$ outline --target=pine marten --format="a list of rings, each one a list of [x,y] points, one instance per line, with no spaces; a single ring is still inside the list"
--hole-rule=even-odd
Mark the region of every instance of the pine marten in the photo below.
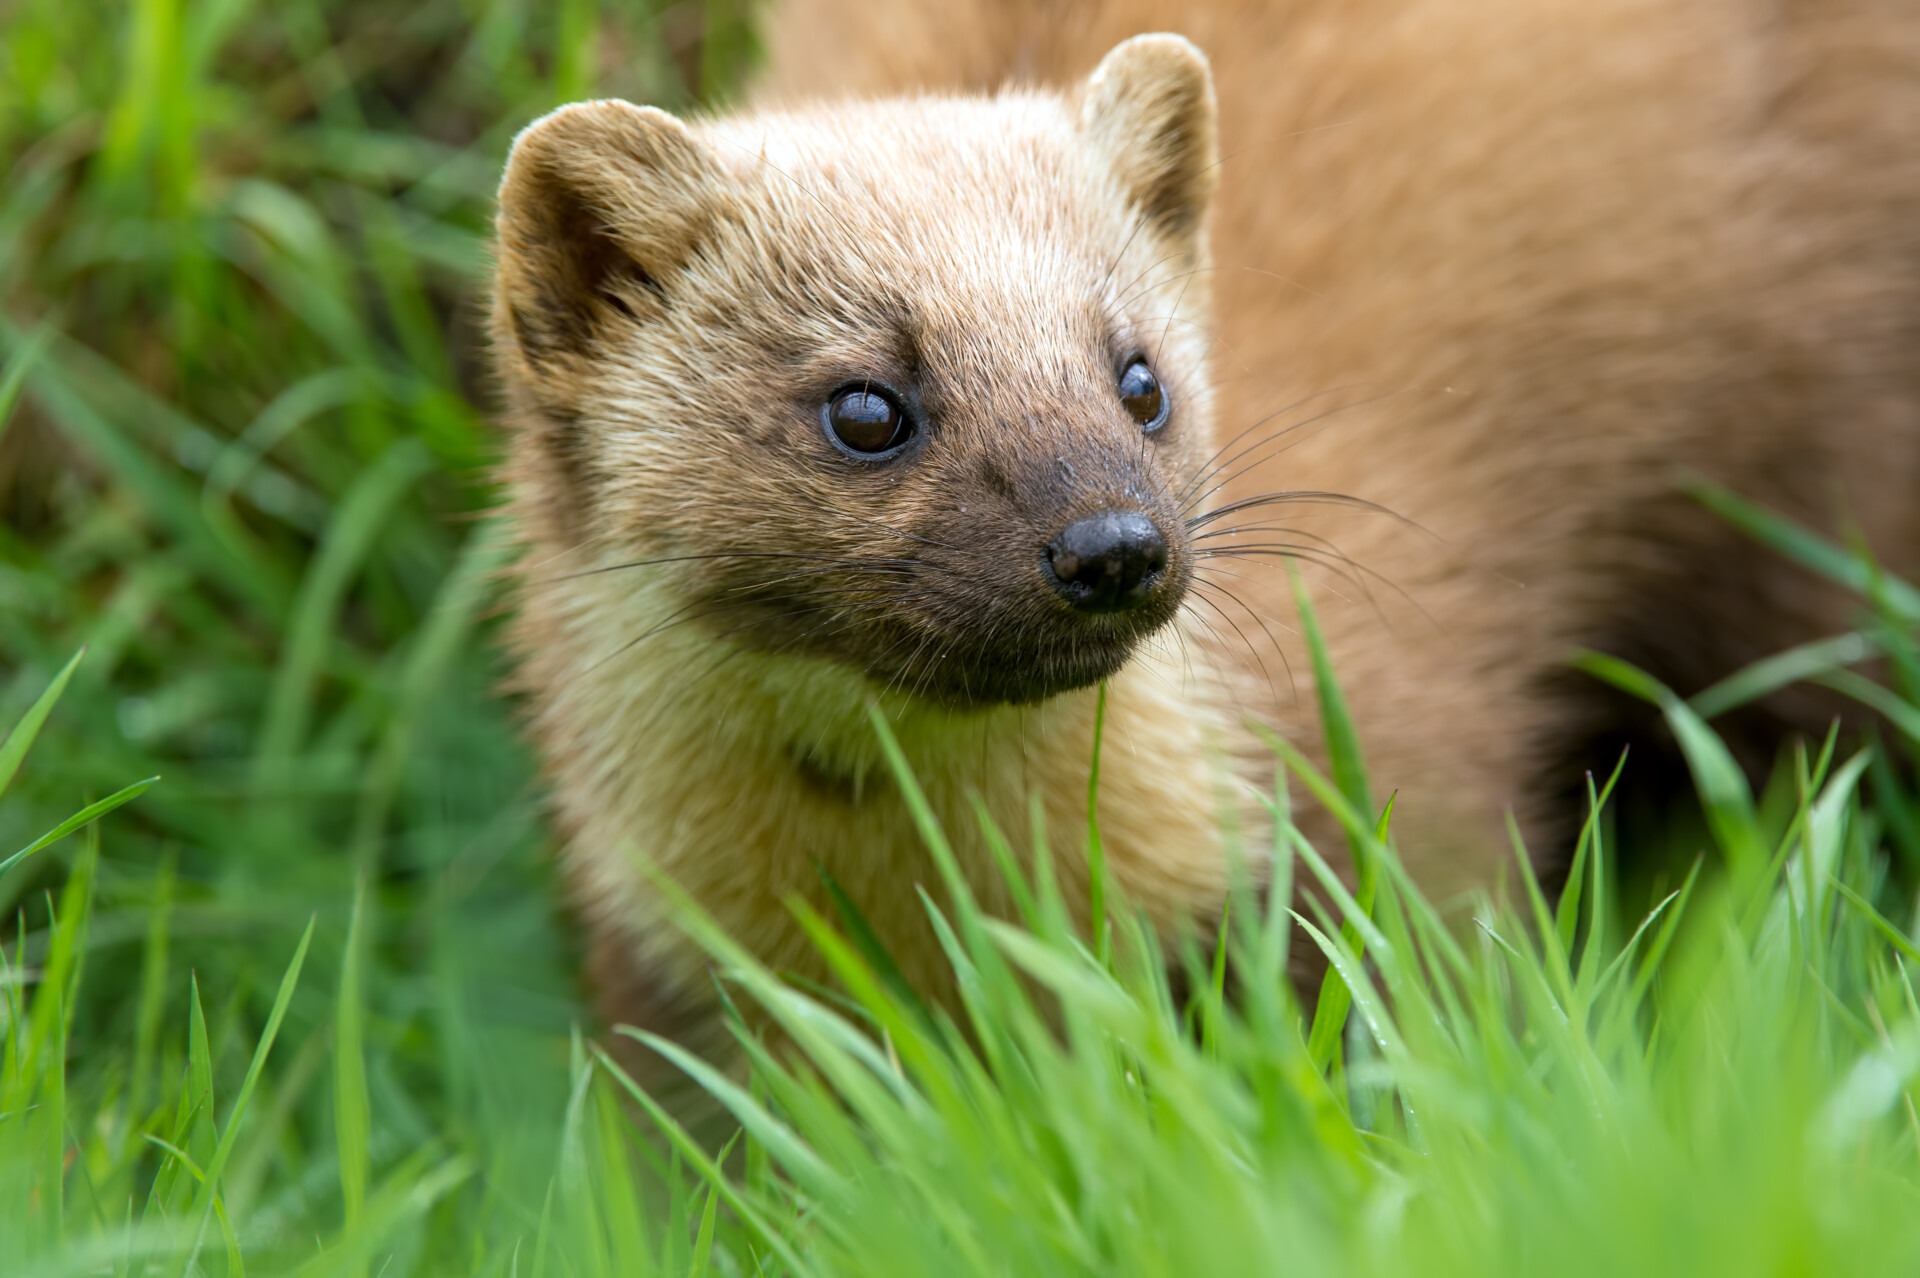
[[[850,899],[918,990],[946,998],[952,981],[917,894],[938,882],[867,717],[881,707],[986,908],[1012,912],[974,805],[1019,844],[1038,801],[1068,899],[1086,909],[1086,786],[1100,686],[1107,690],[1098,819],[1115,888],[1164,928],[1217,911],[1233,875],[1224,832],[1256,817],[1275,762],[1250,722],[1311,748],[1320,731],[1287,573],[1304,573],[1408,867],[1438,897],[1492,879],[1515,819],[1538,857],[1560,856],[1577,769],[1636,719],[1565,660],[1579,646],[1616,652],[1687,693],[1778,647],[1848,626],[1850,601],[1749,545],[1678,486],[1697,474],[1829,531],[1852,521],[1896,568],[1920,551],[1920,10],[1900,1],[1296,0],[1282,4],[795,1],[772,16],[768,67],[749,110],[697,122],[612,100],[562,107],[519,135],[501,187],[493,337],[510,407],[510,513],[525,544],[513,641],[607,1013],[713,1048],[714,994],[703,957],[672,925],[647,866],[666,874],[775,969],[824,976],[788,901],[837,917],[825,878]],[[1832,705],[1793,693],[1752,716],[1753,737],[1824,726]],[[1300,819],[1330,856],[1339,841],[1323,816]]]

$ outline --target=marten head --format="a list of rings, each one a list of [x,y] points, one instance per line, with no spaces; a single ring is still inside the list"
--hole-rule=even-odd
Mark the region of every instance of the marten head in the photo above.
[[[1073,96],[1012,92],[990,100],[918,99],[688,124],[660,111],[608,100],[560,108],[517,139],[501,191],[495,336],[517,423],[513,474],[522,518],[548,550],[590,549],[594,564],[668,587],[675,619],[747,648],[825,659],[951,706],[1033,701],[1107,677],[1181,608],[1194,568],[1185,521],[1202,499],[1211,425],[1206,373],[1204,216],[1216,173],[1215,106],[1205,59],[1179,37],[1148,35],[1120,44]]]

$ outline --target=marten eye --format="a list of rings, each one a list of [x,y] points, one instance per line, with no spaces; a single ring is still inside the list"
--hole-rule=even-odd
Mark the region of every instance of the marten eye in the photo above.
[[[1122,404],[1144,433],[1151,434],[1157,431],[1165,424],[1170,411],[1169,397],[1144,358],[1135,358],[1121,373],[1118,389]]]
[[[824,407],[823,420],[829,438],[844,450],[866,461],[894,454],[912,437],[913,429],[911,421],[892,394],[880,388],[864,383],[837,391]]]

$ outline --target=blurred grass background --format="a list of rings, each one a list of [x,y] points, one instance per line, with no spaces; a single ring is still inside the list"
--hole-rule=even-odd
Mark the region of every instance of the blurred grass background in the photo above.
[[[300,934],[316,915],[313,949],[279,1042],[290,1063],[262,1097],[280,1128],[260,1157],[295,1159],[320,1147],[333,1005],[357,882],[367,884],[363,985],[383,1160],[451,1132],[474,1131],[473,1160],[507,1180],[528,1160],[513,1133],[540,1141],[537,1195],[545,1189],[570,1027],[579,1017],[566,925],[543,851],[529,763],[495,687],[500,664],[487,639],[499,550],[484,523],[495,444],[483,340],[491,197],[512,133],[554,104],[604,93],[683,109],[732,86],[753,49],[743,0],[671,4],[637,0],[20,0],[0,8],[0,388],[0,724],[11,725],[79,648],[88,650],[0,811],[0,846],[12,852],[88,801],[154,774],[162,781],[116,818],[100,847],[83,1001],[73,1010],[74,1088],[95,1096],[133,1089],[131,1115],[153,1102],[152,1079],[177,1077],[190,972],[198,973],[220,1083],[237,1079]],[[47,961],[53,896],[85,848],[73,838],[0,876],[0,918],[23,920],[17,964]],[[285,1191],[298,1196],[338,1180],[320,1154]]]

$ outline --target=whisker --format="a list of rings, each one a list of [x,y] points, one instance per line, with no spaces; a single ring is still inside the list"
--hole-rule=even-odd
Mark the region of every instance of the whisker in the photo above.
[[[1266,269],[1245,265],[1221,266],[1221,269],[1262,276],[1284,283],[1305,293],[1317,300],[1325,301],[1325,295],[1292,277]]]
[[[1245,534],[1277,534],[1297,538],[1314,545],[1345,563],[1360,567],[1338,544],[1326,537],[1298,527],[1276,525],[1238,525],[1228,528],[1204,532],[1189,538],[1199,552],[1211,557],[1217,552],[1231,549],[1238,545],[1264,546],[1268,543],[1236,543],[1226,546],[1208,546],[1201,544],[1220,538],[1238,537]],[[1294,543],[1276,543],[1283,547]]]
[[[1169,644],[1177,655],[1181,666],[1182,688],[1191,685],[1195,680],[1192,646],[1189,642],[1183,626],[1172,625],[1148,637],[1148,644]]]
[[[1337,405],[1290,424],[1243,450],[1200,478],[1200,482],[1212,485],[1197,495],[1186,498],[1180,505],[1182,512],[1199,505],[1235,479],[1270,461],[1298,444],[1302,440],[1289,438],[1296,433],[1334,418],[1339,414],[1386,400],[1399,392],[1386,392],[1379,395]],[[1270,449],[1233,470],[1227,469],[1263,448]]]
[[[1192,277],[1219,269],[1214,265],[1197,267],[1151,280],[1145,280],[1145,272],[1135,280],[1138,287],[1132,288],[1118,303],[1123,308],[1142,295],[1180,281],[1189,281]],[[1162,257],[1154,264],[1170,261],[1181,255],[1176,253]]]
[[[559,549],[540,559],[529,559],[523,564],[522,572],[529,572],[539,569],[585,551],[596,545],[613,539],[619,535],[618,530],[609,529],[594,534],[570,546]]]
[[[1329,548],[1337,548],[1332,541],[1310,531],[1289,526],[1275,525],[1236,525],[1223,529],[1215,529],[1190,538],[1194,542],[1202,542],[1218,538],[1238,536],[1249,533],[1277,533],[1297,536],[1321,543]]]
[[[1317,548],[1293,543],[1270,543],[1258,546],[1201,552],[1197,557],[1203,560],[1277,557],[1293,559],[1325,569],[1356,589],[1378,613],[1379,609],[1366,582],[1361,575],[1362,569],[1344,556],[1323,551]],[[1381,621],[1387,620],[1382,613]]]
[[[1277,690],[1264,661],[1244,631],[1219,604],[1197,588],[1203,584],[1196,579],[1196,589],[1192,597],[1215,611],[1235,632],[1260,670],[1263,677],[1268,684],[1270,693],[1277,703],[1278,699]],[[1286,661],[1282,652],[1282,661]]]
[[[1217,656],[1206,643],[1196,644],[1191,642],[1184,626],[1174,625],[1166,628],[1149,637],[1148,644],[1172,643],[1179,656],[1182,667],[1182,689],[1191,686],[1197,679],[1194,667],[1193,653],[1196,646],[1212,668],[1222,687],[1228,686],[1226,672]],[[1187,611],[1183,613],[1201,628],[1215,647],[1224,643],[1209,619],[1199,611]]]
[[[868,566],[858,569],[851,569],[847,566],[828,564],[798,569],[770,577],[736,584],[726,587],[724,593],[761,589],[811,577],[850,575],[855,578],[868,575],[888,581],[910,580],[918,575],[914,570],[902,567],[880,566]]]
[[[1143,282],[1160,266],[1173,261],[1183,255],[1177,251],[1165,254],[1155,259],[1129,280],[1113,304],[1113,308],[1123,313],[1125,308],[1140,292],[1144,291]]]
[[[1118,251],[1114,256],[1105,275],[1096,290],[1096,295],[1105,296],[1114,276],[1134,240],[1149,223],[1149,216],[1143,211],[1137,211],[1133,218],[1134,225]]]
[[[830,510],[831,514],[842,520],[875,528],[890,535],[933,547],[958,553],[965,553],[964,548],[950,545],[907,530],[901,529],[874,519],[860,516],[839,510]]]
[[[721,560],[796,559],[849,567],[866,567],[889,566],[909,567],[918,566],[921,561],[912,559],[847,557],[798,552],[758,551],[722,551],[657,557],[599,566],[560,576],[529,581],[528,585],[553,585],[607,573],[674,563]]]
[[[1194,277],[1199,271],[1188,273],[1179,293],[1176,297],[1171,312],[1168,316],[1162,333],[1156,343],[1154,358],[1157,365],[1161,360],[1166,339],[1170,332],[1174,317],[1178,315],[1186,293]]]
[[[1322,567],[1359,589],[1382,623],[1391,631],[1393,627],[1391,619],[1380,606],[1367,582],[1369,578],[1389,590],[1414,610],[1438,633],[1445,634],[1445,629],[1410,592],[1382,573],[1344,555],[1335,556],[1315,548],[1278,543],[1271,545],[1202,553],[1201,558],[1249,558],[1272,557],[1296,559]]]
[[[1290,504],[1307,505],[1328,505],[1360,510],[1389,517],[1434,539],[1441,540],[1420,524],[1383,505],[1345,494],[1322,490],[1297,489],[1279,491],[1242,498],[1185,520],[1185,526],[1189,532],[1203,528],[1223,517],[1264,506]]]
[[[1217,562],[1210,562],[1203,572],[1196,568],[1195,584],[1219,584],[1214,578],[1222,576],[1250,584],[1261,583],[1264,579],[1253,576]],[[1257,617],[1270,626],[1276,626],[1282,631],[1298,639],[1301,634],[1296,628],[1257,610],[1248,609]]]
[[[671,710],[703,682],[715,674],[730,661],[748,653],[759,652],[781,655],[841,619],[845,612],[835,612],[817,625],[793,635],[772,650],[758,649],[748,644],[727,644],[727,640],[747,629],[743,624],[715,637],[723,647],[721,654],[694,678],[682,685],[678,696],[656,707],[653,712],[655,720],[667,718]],[[807,605],[775,615],[768,620],[778,621],[830,610],[829,605]],[[874,601],[865,607],[892,607],[895,601]],[[850,611],[861,611],[861,605],[855,605]]]
[[[585,674],[591,674],[610,662],[629,652],[647,639],[679,626],[734,610],[753,606],[765,602],[752,596],[719,601],[706,599],[696,600],[677,609],[586,669]],[[836,606],[855,609],[887,605],[907,596],[899,592],[840,600],[826,599],[803,606],[799,611],[818,611]],[[721,633],[715,638],[725,639],[745,629],[745,624]],[[772,621],[798,613],[788,612],[775,615]]]
[[[1236,459],[1221,462],[1221,457],[1249,434],[1277,418],[1326,396],[1377,384],[1371,380],[1342,384],[1305,396],[1264,415],[1239,432],[1208,457],[1197,474],[1175,494],[1176,502],[1184,508],[1186,496],[1194,489],[1207,482],[1222,468]],[[1250,447],[1255,448],[1263,446],[1269,440],[1264,440]],[[1282,431],[1293,429],[1286,426]]]
[[[1273,557],[1293,558],[1325,568],[1355,587],[1363,596],[1389,630],[1393,628],[1390,618],[1380,607],[1368,583],[1369,578],[1390,590],[1431,622],[1432,618],[1411,594],[1387,576],[1353,558],[1332,542],[1309,533],[1297,533],[1319,545],[1308,545],[1296,542],[1269,542],[1220,547],[1203,547],[1196,551],[1196,558],[1208,561],[1225,559]],[[1280,532],[1295,532],[1290,529],[1273,529]]]
[[[928,682],[932,676],[935,663],[922,664],[922,655],[935,640],[935,636],[930,632],[923,632],[915,646],[901,666],[895,678],[889,681],[889,687],[900,687],[909,697],[917,699],[923,696]],[[910,686],[902,682],[910,676],[914,677]]]

